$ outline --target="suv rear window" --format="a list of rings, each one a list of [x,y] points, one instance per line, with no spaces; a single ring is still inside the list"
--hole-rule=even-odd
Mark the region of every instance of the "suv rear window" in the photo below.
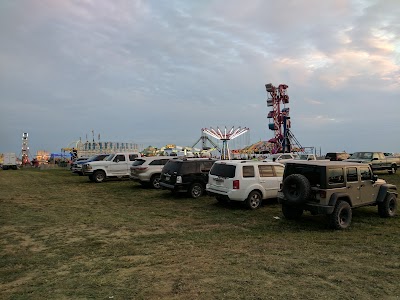
[[[168,161],[163,168],[162,172],[166,173],[173,174],[171,173],[178,172],[180,170],[182,163],[183,162],[173,161]]]
[[[132,166],[137,166],[141,165],[146,161],[142,159],[137,159],[133,162]]]
[[[219,164],[214,164],[211,169],[210,172],[211,175],[217,176],[225,178],[233,178],[235,175],[236,166],[232,165],[223,164],[217,163]]]

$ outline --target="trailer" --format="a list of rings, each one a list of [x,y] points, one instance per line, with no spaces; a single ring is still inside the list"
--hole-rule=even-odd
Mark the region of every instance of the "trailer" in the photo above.
[[[15,153],[4,153],[3,158],[3,170],[6,170],[11,169],[16,170],[18,169],[17,164],[17,158]]]

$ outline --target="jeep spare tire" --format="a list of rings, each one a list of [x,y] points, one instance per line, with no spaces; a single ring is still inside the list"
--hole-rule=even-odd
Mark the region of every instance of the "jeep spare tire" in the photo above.
[[[309,180],[303,175],[299,174],[292,174],[285,178],[283,182],[282,191],[284,196],[288,203],[296,204],[300,204],[305,202],[309,197],[311,192],[311,188]]]

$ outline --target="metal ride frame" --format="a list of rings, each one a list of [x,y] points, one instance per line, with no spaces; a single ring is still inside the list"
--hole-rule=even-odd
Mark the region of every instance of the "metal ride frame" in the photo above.
[[[210,127],[210,129],[206,128],[203,128],[202,131],[210,136],[222,141],[222,148],[220,152],[221,154],[220,160],[229,160],[231,159],[229,147],[228,143],[231,139],[232,140],[249,131],[249,128],[245,127],[243,128],[239,127],[235,129],[233,126],[229,131],[226,127],[225,127],[224,131],[219,128],[214,129]]]
[[[275,145],[274,146],[271,153],[277,153],[281,152],[285,153],[294,151],[295,148],[298,151],[302,151],[303,148],[298,141],[294,136],[290,130],[291,126],[290,118],[289,113],[289,108],[284,106],[289,103],[289,97],[286,90],[289,87],[285,84],[280,84],[277,88],[270,83],[269,84],[265,84],[266,90],[269,94],[269,98],[267,100],[267,106],[273,109],[268,113],[267,117],[273,121],[269,123],[269,129],[274,131],[274,137],[267,141]],[[281,110],[281,103],[283,107]]]

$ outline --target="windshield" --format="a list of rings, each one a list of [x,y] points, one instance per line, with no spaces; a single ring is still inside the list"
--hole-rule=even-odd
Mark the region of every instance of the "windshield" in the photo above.
[[[308,160],[308,155],[303,155],[301,154],[297,156],[293,159],[300,160]]]
[[[355,152],[355,153],[351,155],[350,159],[372,159],[372,155],[373,156],[371,152]]]
[[[115,155],[114,154],[110,154],[109,156],[104,159],[104,160],[108,161],[112,161]]]

